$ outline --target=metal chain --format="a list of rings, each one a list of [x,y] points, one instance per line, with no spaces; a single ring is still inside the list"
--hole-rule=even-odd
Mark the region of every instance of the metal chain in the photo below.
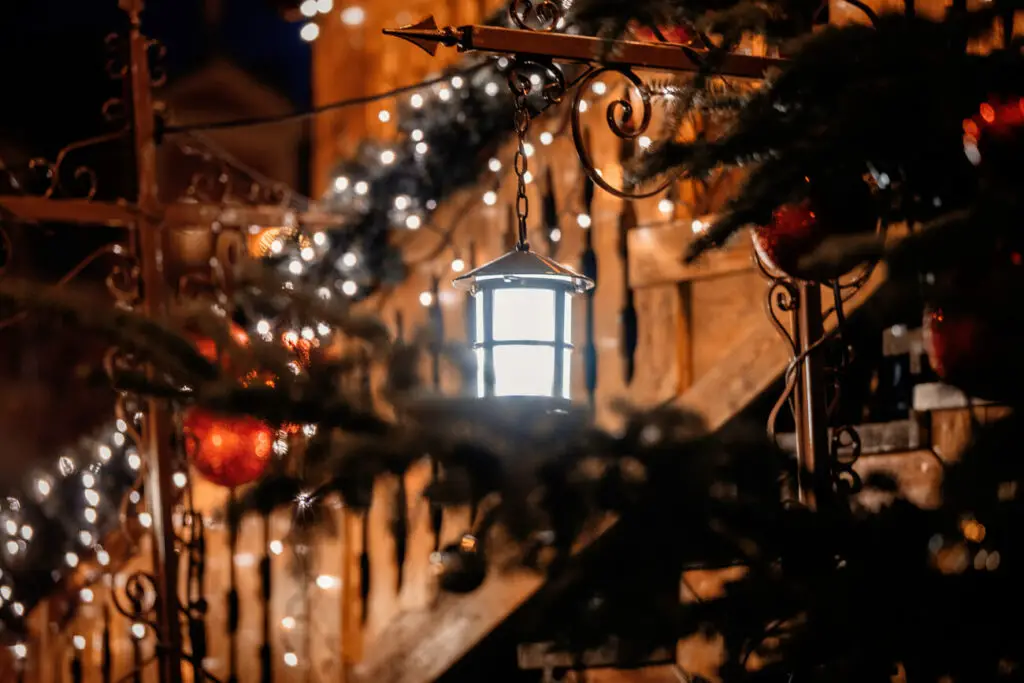
[[[514,126],[519,141],[514,160],[514,170],[517,180],[516,214],[518,219],[518,241],[515,247],[517,251],[529,251],[529,245],[527,241],[527,220],[529,213],[529,201],[526,190],[526,181],[525,177],[528,172],[528,164],[526,150],[526,140],[531,117],[527,104],[527,95],[529,91],[528,82],[512,83],[514,98]],[[514,74],[511,78],[517,78]]]

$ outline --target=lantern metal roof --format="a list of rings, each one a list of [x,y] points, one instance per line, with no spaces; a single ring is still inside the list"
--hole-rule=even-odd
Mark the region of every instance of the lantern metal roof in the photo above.
[[[488,263],[453,280],[453,285],[457,288],[476,292],[484,281],[495,280],[511,283],[519,281],[549,280],[567,282],[576,293],[587,292],[595,286],[593,280],[562,264],[528,250],[514,250]]]

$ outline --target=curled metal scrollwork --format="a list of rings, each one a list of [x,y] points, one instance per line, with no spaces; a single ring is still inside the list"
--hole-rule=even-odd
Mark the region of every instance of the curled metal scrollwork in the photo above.
[[[861,454],[862,448],[860,435],[854,426],[847,425],[833,429],[830,446],[832,461],[832,473],[834,483],[838,490],[846,494],[857,494],[863,487],[863,483],[860,477],[853,469]],[[842,453],[844,449],[849,449],[849,454]]]
[[[779,312],[792,313],[798,309],[800,300],[796,287],[791,280],[773,275],[755,253],[754,260],[761,272],[771,283],[767,292],[765,301],[767,314],[779,336],[787,343],[795,360],[800,354],[798,343],[780,317]],[[791,401],[796,387],[797,373],[792,371],[796,368],[796,363],[791,363],[785,374],[785,387],[770,412],[767,423],[767,435],[774,444],[776,437],[776,426],[778,417],[785,405]]]
[[[121,35],[115,33],[111,33],[106,36],[104,41],[108,56],[106,63],[106,71],[110,79],[115,80],[121,80],[128,74],[128,67],[123,55],[123,43]]]
[[[508,86],[515,96],[528,96],[533,93],[534,87],[530,78],[530,73],[542,72],[544,76],[540,93],[546,103],[551,105],[560,103],[568,88],[564,73],[551,62],[520,57],[516,57],[510,65],[507,71]]]
[[[118,612],[132,621],[144,624],[157,631],[157,625],[152,616],[155,612],[156,607],[157,587],[155,579],[151,574],[141,571],[136,571],[127,576],[121,589],[122,593],[117,590],[116,582],[111,594],[113,603]]]
[[[75,151],[119,139],[126,133],[126,128],[112,132],[103,134],[74,142],[60,150],[53,162],[40,158],[32,159],[29,163],[29,169],[41,173],[46,180],[48,185],[43,194],[44,198],[50,198],[62,190],[69,191],[63,181],[63,168],[69,154]],[[90,200],[95,197],[98,187],[98,180],[96,172],[88,166],[80,165],[74,170],[73,179],[79,183],[85,180],[83,191],[76,193],[78,197]]]
[[[639,76],[630,69],[622,67],[601,67],[592,69],[579,79],[570,117],[574,144],[584,170],[594,183],[610,194],[623,199],[642,199],[658,195],[682,177],[681,172],[672,175],[652,189],[633,193],[613,186],[598,172],[587,147],[581,119],[581,104],[593,81],[610,71],[625,78],[639,96],[641,104],[640,122],[633,124],[635,108],[632,102],[626,98],[616,99],[609,103],[606,110],[606,121],[611,132],[622,140],[634,140],[646,133],[650,126],[653,116],[652,96],[650,90]]]
[[[553,31],[560,27],[560,23],[563,18],[563,11],[560,5],[552,0],[542,0],[536,3],[532,0],[513,0],[509,5],[508,10],[509,18],[515,27],[524,30],[533,30],[547,32]],[[531,12],[540,26],[535,27],[528,24]]]

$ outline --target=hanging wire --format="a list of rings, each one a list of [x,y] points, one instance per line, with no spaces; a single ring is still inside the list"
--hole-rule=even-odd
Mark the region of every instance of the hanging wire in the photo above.
[[[172,126],[163,127],[163,135],[171,135],[196,132],[251,127],[305,120],[326,112],[375,102],[450,80],[455,75],[465,76],[470,75],[489,65],[489,59],[467,68],[447,73],[437,77],[413,84],[400,87],[380,93],[328,103],[305,111],[276,116],[254,117],[224,121]]]

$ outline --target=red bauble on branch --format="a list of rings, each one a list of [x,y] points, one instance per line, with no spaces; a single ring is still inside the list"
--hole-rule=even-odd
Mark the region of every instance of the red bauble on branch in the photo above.
[[[203,477],[216,484],[227,487],[236,487],[252,482],[264,473],[270,460],[275,431],[263,422],[251,417],[228,416],[210,412],[194,406],[185,415],[183,423],[187,453],[193,466]]]
[[[693,41],[694,35],[687,27],[681,26],[659,26],[658,31],[666,42],[687,45]],[[648,42],[663,42],[658,36],[654,29],[644,26],[638,26],[634,31],[636,38],[641,41]]]
[[[801,266],[801,261],[818,249],[827,238],[874,232],[877,222],[871,203],[870,191],[864,182],[858,179],[844,186],[812,187],[810,198],[798,203],[786,204],[776,209],[769,224],[754,227],[752,234],[755,249],[759,258],[769,269],[795,278],[807,280],[828,280],[838,278],[847,271],[840,269],[817,268],[812,272]]]
[[[211,363],[217,363],[220,350],[215,340],[203,337],[195,337],[194,344],[198,352]],[[229,324],[229,334],[235,344],[242,347],[247,346],[250,341],[249,336],[243,328],[233,322]],[[225,370],[230,370],[229,356],[223,355],[222,363]]]

